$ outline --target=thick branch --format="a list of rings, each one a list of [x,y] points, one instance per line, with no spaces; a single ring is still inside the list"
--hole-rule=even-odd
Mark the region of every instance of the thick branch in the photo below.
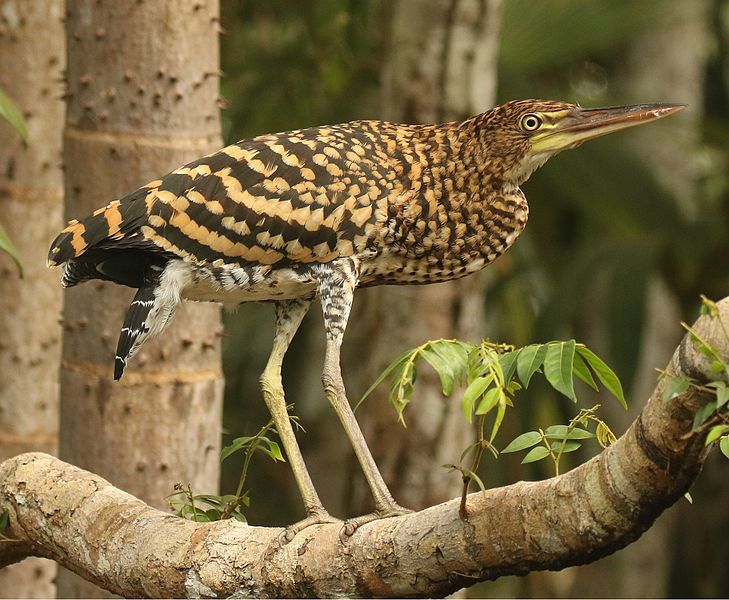
[[[32,554],[50,557],[109,590],[127,596],[336,596],[440,596],[480,580],[584,563],[609,554],[637,539],[664,509],[681,497],[701,470],[706,431],[691,433],[692,416],[710,397],[693,391],[665,403],[661,399],[664,384],[660,382],[642,413],[618,442],[595,458],[565,475],[540,482],[523,482],[469,496],[467,520],[458,516],[458,498],[419,512],[362,526],[345,546],[339,542],[337,525],[315,526],[298,535],[293,542],[267,557],[265,553],[281,529],[246,526],[232,521],[198,525],[151,508],[97,476],[43,454],[24,454],[0,464],[0,510],[11,513],[8,535],[21,541],[0,544],[0,565]],[[685,337],[667,371],[709,381],[709,363]],[[694,328],[722,354],[729,357],[729,344],[717,320],[702,316]],[[720,304],[724,321],[729,323],[729,299]]]

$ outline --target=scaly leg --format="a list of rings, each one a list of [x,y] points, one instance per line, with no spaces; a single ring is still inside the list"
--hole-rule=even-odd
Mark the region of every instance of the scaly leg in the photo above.
[[[356,264],[351,259],[334,261],[326,265],[319,271],[318,290],[323,310],[326,335],[326,344],[325,357],[322,379],[326,395],[339,418],[352,445],[374,498],[376,508],[374,513],[345,521],[340,537],[344,542],[359,526],[376,519],[400,515],[411,511],[398,505],[391,495],[373,458],[347,399],[340,366],[340,350],[351,307],[354,289],[357,282]]]
[[[321,502],[315,489],[305,464],[292,427],[286,405],[281,376],[281,370],[283,359],[292,339],[309,308],[311,300],[296,300],[276,302],[276,328],[272,351],[260,380],[264,400],[271,414],[302,497],[307,516],[302,520],[288,527],[280,536],[279,543],[284,544],[292,540],[297,533],[313,524],[340,522],[328,514]]]

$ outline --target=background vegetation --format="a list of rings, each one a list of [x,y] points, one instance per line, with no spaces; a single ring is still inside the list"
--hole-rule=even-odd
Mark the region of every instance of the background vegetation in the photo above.
[[[532,210],[528,229],[513,249],[488,270],[487,328],[478,335],[521,345],[558,338],[588,341],[615,368],[633,402],[640,403],[681,332],[677,321],[697,314],[699,293],[721,298],[729,288],[729,191],[727,169],[729,154],[729,1],[714,0],[706,2],[605,0],[505,0],[500,36],[498,102],[522,96],[563,99],[589,106],[658,101],[690,102],[681,125],[605,138],[554,159],[524,186]],[[223,114],[224,136],[230,141],[260,133],[380,115],[380,80],[390,3],[359,0],[330,0],[296,3],[268,0],[223,3],[222,88],[228,105]],[[637,595],[640,589],[623,586],[599,587],[623,573],[627,582],[648,576],[662,579],[657,588],[670,596],[727,595],[729,581],[718,566],[728,558],[729,514],[720,498],[727,498],[727,463],[711,463],[694,496],[694,504],[676,506],[659,529],[664,550],[640,566],[618,558],[605,566],[554,576],[537,574],[523,580],[480,586],[477,594],[556,595]],[[225,368],[227,381],[225,425],[232,435],[252,434],[268,420],[256,386],[273,334],[269,308],[250,305],[226,317]],[[313,310],[289,354],[285,371],[287,388],[297,390],[296,409],[308,431],[302,438],[304,450],[326,448],[329,440],[318,438],[329,415],[318,384],[320,323]],[[300,515],[294,481],[283,466],[259,460],[251,469],[252,504],[247,514],[253,523],[286,523]],[[572,407],[546,386],[531,386],[520,407],[518,421],[507,425],[500,448],[519,431],[565,420]],[[489,484],[550,475],[547,464],[528,470],[506,456],[498,463],[483,461]],[[698,73],[695,85],[670,81],[671,55],[660,38],[667,34],[686,44],[684,74]],[[328,457],[328,478],[345,477],[350,458]],[[605,405],[617,434],[630,419]],[[635,81],[644,61],[656,75],[653,81]],[[345,374],[357,371],[355,351],[344,368]],[[660,163],[661,148],[673,154],[674,164]],[[350,396],[356,399],[365,391],[350,381]],[[327,503],[327,481],[319,482]],[[227,472],[234,479],[237,467],[231,463]],[[350,336],[345,344],[356,348],[358,341]],[[405,348],[393,348],[391,360]]]

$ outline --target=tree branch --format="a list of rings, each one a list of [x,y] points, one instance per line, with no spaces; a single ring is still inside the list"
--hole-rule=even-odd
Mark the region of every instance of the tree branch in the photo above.
[[[298,535],[293,542],[267,557],[266,552],[281,529],[246,526],[237,522],[195,523],[155,510],[97,476],[43,454],[24,454],[0,463],[0,511],[10,512],[9,536],[19,541],[0,543],[0,566],[30,555],[50,557],[104,588],[125,596],[183,597],[254,596],[258,597],[355,596],[425,596],[444,595],[481,580],[590,562],[626,546],[648,529],[659,514],[684,494],[700,471],[704,459],[706,430],[691,432],[693,415],[711,396],[692,390],[664,403],[661,399],[665,383],[661,381],[639,417],[617,442],[595,458],[564,475],[540,482],[524,482],[469,495],[467,520],[458,517],[459,498],[419,512],[362,526],[345,546],[338,540],[339,525],[317,525]],[[701,381],[711,381],[710,363],[685,335],[667,370],[669,374],[690,376]],[[725,356],[729,356],[729,345],[718,320],[702,316],[693,329]],[[718,305],[725,322],[729,322],[729,298]]]

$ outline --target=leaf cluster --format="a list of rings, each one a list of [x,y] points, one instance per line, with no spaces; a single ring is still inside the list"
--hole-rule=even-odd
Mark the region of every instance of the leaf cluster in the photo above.
[[[577,398],[574,387],[574,376],[595,390],[599,389],[596,379],[627,408],[622,387],[618,378],[602,359],[584,345],[571,340],[529,345],[521,348],[485,341],[477,345],[453,339],[440,339],[427,342],[398,356],[380,375],[364,394],[358,406],[386,379],[390,379],[389,399],[404,423],[403,413],[412,398],[419,360],[425,361],[439,375],[443,396],[451,396],[457,383],[466,386],[461,402],[464,414],[470,423],[474,416],[484,415],[496,409],[499,424],[506,406],[513,406],[512,398],[519,389],[528,387],[534,375],[539,372],[555,390],[576,402]],[[492,441],[498,429],[498,424],[492,432]]]
[[[501,452],[508,453],[523,451],[531,448],[521,462],[525,464],[539,461],[548,457],[553,460],[555,468],[555,474],[559,474],[561,457],[565,454],[578,450],[582,445],[582,441],[589,439],[596,439],[601,447],[605,448],[615,442],[616,437],[607,424],[595,415],[599,404],[589,409],[583,409],[565,425],[553,425],[544,429],[523,433],[509,443]],[[595,431],[591,432],[587,428],[595,424]]]
[[[194,494],[190,487],[178,483],[175,487],[175,492],[167,497],[168,504],[177,515],[198,522],[206,522],[233,518],[242,522],[247,522],[243,509],[250,506],[250,490],[244,488],[250,464],[254,455],[262,453],[277,462],[286,462],[277,442],[270,439],[269,435],[277,433],[272,419],[254,435],[239,437],[221,449],[220,462],[241,451],[245,457],[235,494],[220,495]],[[298,426],[298,420],[294,415],[291,421]]]
[[[707,429],[706,446],[718,440],[718,445],[723,455],[729,459],[729,364],[716,348],[703,338],[686,323],[682,323],[697,350],[711,362],[710,370],[715,379],[704,384],[689,376],[662,373],[665,383],[662,401],[667,402],[689,391],[699,391],[712,394],[714,398],[699,409],[695,414],[692,426],[693,431]],[[701,314],[718,320],[722,332],[727,342],[729,342],[729,331],[715,302],[702,295]]]
[[[513,407],[515,395],[523,388],[527,388],[535,375],[540,374],[557,391],[576,403],[575,376],[597,392],[599,382],[626,407],[622,386],[617,376],[594,352],[572,340],[533,344],[520,348],[488,341],[475,344],[449,338],[429,341],[400,355],[385,369],[364,394],[358,406],[385,380],[389,378],[389,399],[404,425],[404,410],[412,400],[418,365],[422,360],[438,374],[443,395],[450,398],[457,386],[464,389],[460,404],[468,423],[476,423],[477,440],[462,452],[459,463],[443,465],[462,474],[464,483],[461,512],[465,513],[465,500],[470,481],[476,481],[482,490],[486,487],[477,473],[483,454],[487,449],[495,458],[500,454],[493,443],[503,422],[507,407]],[[596,407],[582,411],[566,425],[558,425],[521,436],[507,447],[509,452],[543,443],[530,452],[524,462],[533,462],[551,455],[558,473],[561,455],[578,449],[581,444],[576,439],[596,438],[604,447],[616,438],[607,425],[595,416]],[[593,434],[576,426],[596,423],[596,430]],[[492,418],[489,436],[485,434],[486,417]],[[461,464],[468,455],[472,455],[470,468]]]

